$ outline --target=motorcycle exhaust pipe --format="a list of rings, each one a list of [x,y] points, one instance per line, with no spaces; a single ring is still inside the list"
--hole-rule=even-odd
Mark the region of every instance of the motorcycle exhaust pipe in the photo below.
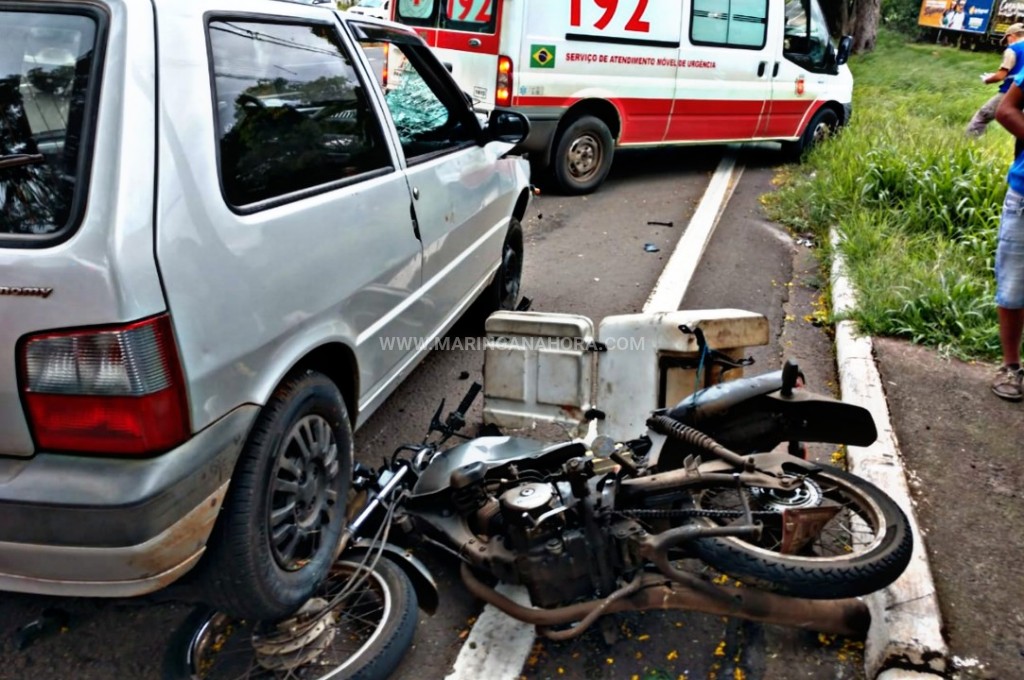
[[[663,576],[646,572],[607,598],[550,609],[541,609],[520,605],[478,580],[466,563],[461,566],[461,577],[468,590],[476,597],[494,606],[513,618],[539,627],[546,637],[561,640],[571,639],[581,634],[600,616],[627,611],[666,610],[672,609],[699,612],[791,627],[817,632],[855,637],[865,637],[870,621],[870,614],[864,602],[852,598],[836,600],[812,600],[788,597],[749,588],[727,588],[706,584],[714,593],[666,580]],[[545,629],[580,622],[577,626],[567,630],[551,631]]]

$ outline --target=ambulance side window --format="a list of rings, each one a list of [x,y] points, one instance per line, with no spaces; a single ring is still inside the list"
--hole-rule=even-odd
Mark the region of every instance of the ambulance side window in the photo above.
[[[767,32],[768,0],[694,0],[692,6],[690,38],[692,44],[699,45],[730,47],[745,49],[760,49],[765,47]]]
[[[813,72],[837,73],[828,27],[821,9],[814,0],[788,0],[785,7],[785,31],[783,53],[786,59]]]
[[[439,6],[439,0],[399,0],[397,8],[397,20],[407,25],[428,27],[432,28],[436,27]]]
[[[397,20],[407,25],[455,31],[489,34],[494,34],[496,30],[496,0],[398,0]]]
[[[494,8],[495,0],[449,0],[445,8],[442,12],[442,29],[491,34],[495,33],[495,24],[496,18]]]

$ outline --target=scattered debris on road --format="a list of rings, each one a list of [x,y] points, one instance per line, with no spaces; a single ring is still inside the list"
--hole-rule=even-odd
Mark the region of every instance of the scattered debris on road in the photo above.
[[[16,648],[20,651],[27,649],[31,644],[44,637],[67,630],[70,622],[70,615],[64,610],[57,608],[45,608],[38,618],[25,625],[18,628],[14,634]]]

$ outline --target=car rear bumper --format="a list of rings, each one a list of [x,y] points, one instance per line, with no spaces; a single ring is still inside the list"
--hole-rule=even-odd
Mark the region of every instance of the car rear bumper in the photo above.
[[[56,595],[116,597],[140,595],[166,586],[188,571],[201,557],[226,493],[231,475],[259,407],[248,405],[231,412],[177,448],[156,458],[140,460],[38,454],[30,459],[0,459],[0,590]]]

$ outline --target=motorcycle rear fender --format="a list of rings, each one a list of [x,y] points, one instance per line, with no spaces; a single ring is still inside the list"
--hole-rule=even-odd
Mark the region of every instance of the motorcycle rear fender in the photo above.
[[[782,394],[782,372],[778,372],[723,383],[701,391],[683,401],[668,413],[670,417],[704,432],[732,450],[741,453],[769,451],[785,441],[820,442],[868,447],[877,439],[877,432],[872,416],[866,409],[800,388],[795,389],[787,396]]]
[[[439,606],[439,591],[435,580],[430,572],[422,562],[408,551],[392,544],[386,542],[383,546],[383,557],[389,559],[399,567],[409,578],[413,585],[420,608],[432,616]],[[372,551],[380,549],[380,545],[375,545],[371,540],[363,538],[353,542],[343,553],[342,558],[351,561]]]

